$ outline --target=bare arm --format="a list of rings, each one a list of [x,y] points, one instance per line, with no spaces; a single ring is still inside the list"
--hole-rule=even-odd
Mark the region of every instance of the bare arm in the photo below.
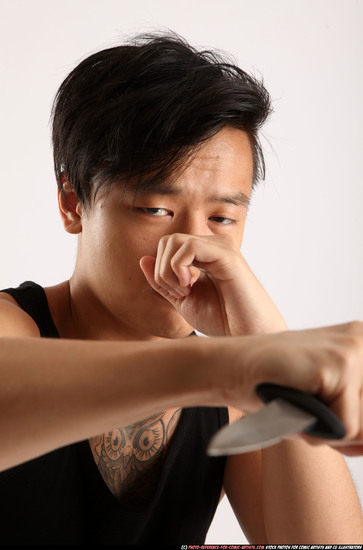
[[[17,314],[23,315],[19,308],[0,304],[0,326],[12,327],[13,336],[0,338],[0,434],[2,445],[0,468],[4,469],[69,443],[91,437],[120,425],[129,424],[165,409],[176,407],[230,405],[245,410],[256,410],[262,405],[254,392],[256,385],[263,381],[289,385],[319,395],[331,404],[346,425],[349,439],[362,440],[362,431],[360,402],[362,382],[361,361],[363,350],[363,325],[359,323],[315,330],[243,337],[193,338],[163,342],[109,342],[41,339],[30,335],[36,331],[30,317],[16,319]]]
[[[256,544],[294,544],[298,543],[311,544],[329,544],[333,543],[356,544],[363,540],[363,519],[359,499],[349,472],[342,455],[336,451],[326,446],[314,448],[303,441],[290,442],[286,441],[263,451],[228,457],[224,480],[224,486],[229,500],[242,529],[250,542]]]
[[[213,381],[213,373],[207,370],[203,343],[195,338],[186,342],[176,341],[164,343],[125,343],[43,339],[28,337],[5,337],[0,339],[0,370],[2,383],[0,389],[0,433],[2,448],[0,459],[0,469],[5,469],[67,444],[94,436],[120,425],[126,425],[176,405],[182,407],[223,401],[216,390],[218,383]],[[194,366],[186,371],[188,365]]]
[[[350,473],[342,455],[335,450],[327,446],[312,447],[303,440],[297,441],[285,441],[278,445],[262,451],[262,466],[263,510],[269,543],[293,544],[297,541],[302,541],[306,544],[348,544],[359,544],[363,539],[363,518],[360,503]]]
[[[342,456],[326,446],[315,448],[302,441],[283,443],[259,453],[228,457],[224,481],[225,490],[243,530],[253,543],[297,542],[326,544],[332,541],[363,540],[363,521],[359,501],[348,469]],[[203,326],[208,334],[222,333],[236,335],[285,331],[287,327],[273,302],[258,282],[242,257],[225,238],[181,236],[164,237],[165,246],[161,247],[162,258],[143,259],[142,266],[149,283],[185,315],[190,314],[193,326]],[[304,353],[299,358],[302,333],[291,332],[275,337],[255,338],[255,344],[244,348],[244,360],[248,366],[248,371],[260,374],[266,368],[264,377],[273,374],[286,384],[286,376],[294,376],[293,384],[311,368],[310,359],[314,356],[319,369],[320,381],[316,380],[320,388],[311,391],[319,393],[338,412],[359,422],[361,398],[363,356],[358,350],[359,328],[352,325],[349,329],[337,326],[335,337],[326,348],[321,346],[327,333],[323,331],[305,331]],[[215,305],[209,320],[200,304],[208,290],[208,306]],[[169,292],[174,286],[185,293],[184,298]],[[199,289],[187,275],[191,277],[200,275]],[[343,360],[340,346],[344,343],[347,354]],[[197,271],[202,267],[210,276]],[[280,338],[285,342],[282,348],[278,343]],[[350,392],[353,401],[346,400]],[[353,391],[354,379],[358,384]]]
[[[344,543],[356,544],[363,539],[363,516],[358,496],[348,468],[342,455],[316,439],[315,445],[309,445],[305,440],[285,441],[261,452],[228,457],[224,482],[226,492],[242,528],[251,542],[319,544]],[[265,376],[281,376],[281,383],[286,385],[284,370],[289,368],[296,378],[291,385],[295,385],[299,376],[304,375],[309,369],[309,360],[314,355],[322,386],[316,391],[344,419],[351,438],[357,442],[362,441],[362,392],[363,370],[362,352],[358,343],[361,324],[353,324],[334,328],[335,336],[327,348],[319,346],[324,342],[319,338],[327,336],[326,329],[304,331],[307,347],[303,362],[294,363],[292,348],[299,354],[299,345],[297,341],[303,333],[291,332],[280,335],[287,345],[277,354],[267,347],[246,349],[245,359],[249,364],[269,369]],[[345,359],[341,354],[341,343],[345,348]],[[271,345],[280,339],[269,338]],[[256,351],[256,358],[256,364],[252,356]],[[320,341],[317,348],[317,337]],[[363,447],[356,445],[357,450]],[[246,500],[246,490],[249,496]]]
[[[149,284],[175,307],[192,326],[206,335],[255,335],[243,340],[247,345],[244,349],[243,358],[239,357],[252,375],[265,381],[289,385],[316,394],[340,417],[347,429],[347,437],[344,441],[332,444],[344,453],[352,455],[363,454],[363,324],[358,322],[337,326],[312,330],[287,332],[287,325],[274,303],[252,272],[233,239],[226,235],[200,236],[174,234],[161,238],[156,258],[142,257],[140,265]],[[246,410],[246,404],[233,400],[228,403]],[[315,439],[304,436],[312,444],[322,444]],[[282,331],[280,336],[275,338],[268,335]],[[309,378],[313,385],[303,386]]]

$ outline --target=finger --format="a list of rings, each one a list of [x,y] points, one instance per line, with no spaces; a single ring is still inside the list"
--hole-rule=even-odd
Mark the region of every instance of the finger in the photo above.
[[[346,430],[346,434],[344,438],[339,440],[324,440],[306,435],[303,436],[310,444],[315,445],[328,444],[336,448],[345,454],[359,454],[359,446],[363,447],[363,418],[362,393],[359,389],[359,380],[355,381],[350,370],[350,375],[348,380],[342,382],[343,391],[328,403],[330,408],[342,422]]]
[[[190,289],[199,277],[200,271],[192,265],[187,266],[183,266],[177,271],[174,270],[173,259],[179,248],[183,246],[186,240],[190,236],[184,235],[175,234],[164,237],[159,241],[156,260],[154,276],[157,283],[164,288],[172,288],[183,295],[189,295]]]
[[[176,290],[180,292],[180,284],[178,279],[172,269],[170,263],[171,258],[174,253],[174,248],[178,245],[173,238],[170,236],[165,236],[159,241],[157,251],[154,272],[154,279],[159,286],[167,290],[172,289]]]
[[[187,286],[195,283],[200,274],[201,268],[214,277],[215,280],[229,280],[236,276],[236,264],[235,260],[237,257],[234,251],[220,245],[220,243],[212,240],[192,236],[178,247],[175,252],[170,261],[172,269],[175,274],[178,278],[182,286]]]
[[[168,240],[170,236],[164,236],[164,237],[160,239],[158,243],[154,269],[154,275],[155,279],[159,282],[160,273],[161,269],[161,264],[164,253]]]
[[[225,240],[221,241],[214,236],[201,236],[178,234],[176,233],[162,238],[159,242],[157,253],[155,271],[155,280],[161,287],[165,284],[169,287],[184,291],[186,296],[193,285],[199,278],[201,269],[214,277],[218,281],[227,281],[236,277],[237,257],[240,262],[240,254],[227,246]]]
[[[155,280],[154,276],[155,262],[155,258],[149,256],[145,256],[140,259],[140,267],[143,272],[146,279],[150,286],[157,292],[175,306],[176,306],[177,300],[181,301],[180,300],[183,296],[174,289],[167,287],[164,283],[164,286],[159,285]]]
[[[303,433],[300,433],[296,439],[300,438],[302,439],[311,445],[316,447],[329,445],[330,446],[341,453],[348,456],[358,456],[363,455],[363,441],[332,440],[324,439],[317,438]],[[290,437],[286,437],[285,439],[290,439]],[[295,439],[293,436],[291,439]]]
[[[196,281],[200,274],[200,270],[192,263],[199,262],[199,266],[203,258],[207,257],[210,258],[210,250],[207,256],[204,249],[210,247],[210,242],[201,241],[194,238],[191,238],[183,243],[174,253],[170,261],[171,267],[174,273],[178,279],[182,287],[192,286]],[[220,250],[214,251],[216,256],[220,255]]]
[[[327,383],[322,393],[322,398],[327,402],[334,413],[340,418],[346,429],[346,434],[345,441],[358,441],[363,439],[363,405],[361,364],[360,357],[355,357],[350,349],[350,353],[346,356],[344,364],[339,363],[338,376],[336,374],[332,365],[329,372],[334,379],[337,378],[334,382],[335,387],[339,388],[338,392],[333,398],[325,397],[324,393],[332,381],[326,376]]]
[[[361,426],[362,418],[361,405],[358,392],[357,392],[356,388],[348,387],[344,391],[342,396],[330,404],[330,407],[335,414],[340,418],[346,429],[346,437],[343,439],[354,441],[361,437]]]
[[[347,456],[353,457],[362,456],[363,454],[363,442],[355,442],[348,445],[341,446],[335,444],[334,447],[336,450]]]

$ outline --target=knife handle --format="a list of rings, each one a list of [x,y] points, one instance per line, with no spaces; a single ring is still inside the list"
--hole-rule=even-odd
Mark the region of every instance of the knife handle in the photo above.
[[[267,403],[277,398],[281,398],[316,416],[316,422],[309,427],[302,431],[306,434],[325,439],[340,439],[345,436],[346,430],[344,426],[335,414],[331,411],[329,407],[316,397],[301,391],[289,387],[267,383],[264,383],[257,386],[256,390],[258,395],[263,402]]]

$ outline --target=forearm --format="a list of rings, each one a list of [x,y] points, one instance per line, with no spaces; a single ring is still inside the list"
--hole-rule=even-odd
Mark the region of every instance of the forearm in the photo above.
[[[218,373],[215,369],[209,368],[206,349],[212,343],[198,338],[160,343],[127,343],[37,339],[33,338],[2,338],[0,342],[0,429],[2,449],[0,456],[0,470],[5,469],[54,449],[73,442],[91,437],[120,425],[126,425],[168,408],[215,404],[222,400],[218,395],[219,382],[213,373]]]
[[[311,448],[305,441],[287,441],[262,451],[263,508],[267,535],[270,543],[303,544],[330,544],[346,543],[357,544],[363,540],[363,517],[358,497],[348,469],[342,456],[336,451],[324,446]]]
[[[360,415],[360,398],[362,385],[361,362],[363,347],[361,340],[362,323],[355,323],[329,328],[298,332],[285,332],[274,335],[208,338],[188,338],[158,342],[124,342],[29,338],[0,338],[0,435],[2,447],[0,458],[0,469],[5,469],[63,445],[94,436],[117,426],[129,424],[160,411],[175,407],[228,405],[251,412],[263,406],[254,389],[260,382],[268,382],[290,386],[319,395],[330,404],[347,428],[347,437],[354,442],[362,440],[363,426]]]

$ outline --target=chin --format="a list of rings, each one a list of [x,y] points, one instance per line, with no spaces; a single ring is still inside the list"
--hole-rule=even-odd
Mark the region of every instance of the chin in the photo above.
[[[160,313],[160,315],[156,320],[151,317],[150,321],[151,325],[151,330],[154,336],[169,339],[179,339],[187,337],[193,332],[194,328],[187,323],[175,309],[171,306],[172,310],[170,311]]]
[[[144,309],[144,317],[147,321],[147,331],[153,337],[169,339],[179,339],[187,337],[193,332],[194,328],[188,324],[185,320],[177,311],[171,303],[169,302],[158,293],[152,289],[152,301],[148,301],[147,310]]]
[[[185,327],[184,330],[177,330],[173,331],[169,329],[165,331],[164,330],[164,334],[160,334],[160,338],[161,337],[168,339],[182,339],[188,337],[192,334],[194,329],[188,325],[188,329],[186,331]]]

